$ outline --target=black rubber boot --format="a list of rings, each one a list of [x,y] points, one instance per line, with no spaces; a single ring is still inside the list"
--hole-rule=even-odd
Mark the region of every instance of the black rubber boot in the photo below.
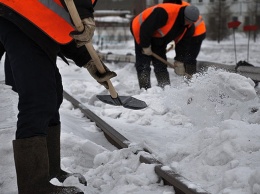
[[[138,78],[139,84],[140,89],[143,88],[146,90],[149,88],[151,88],[150,76],[150,72],[141,72],[143,73],[139,73],[137,74]]]
[[[167,85],[170,85],[170,81],[169,74],[168,72],[157,72],[156,74],[155,72],[156,79],[157,77],[158,86],[163,88]]]
[[[40,136],[33,137],[24,139],[13,140],[13,147],[15,164],[17,176],[18,193],[21,194],[85,194],[81,190],[75,187],[68,187],[58,186],[52,185],[49,181],[49,170],[48,155],[46,139],[47,138]]]
[[[57,126],[48,127],[47,136],[47,144],[49,160],[49,171],[50,179],[55,178],[57,178],[60,182],[64,182],[66,178],[70,177],[68,176],[73,176],[78,178],[80,183],[86,186],[87,185],[87,181],[85,180],[84,176],[78,173],[69,173],[62,170],[61,167],[60,147],[60,139],[61,129],[60,125],[55,125]]]
[[[185,68],[185,72],[190,75],[192,76],[192,75],[196,73],[196,64],[186,64],[184,63]]]

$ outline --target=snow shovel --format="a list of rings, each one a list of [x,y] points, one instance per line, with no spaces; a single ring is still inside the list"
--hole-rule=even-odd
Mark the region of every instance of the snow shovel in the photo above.
[[[101,101],[108,104],[118,106],[123,106],[123,107],[131,109],[136,110],[142,109],[147,107],[147,105],[145,102],[129,96],[118,96],[118,94],[115,89],[110,80],[107,81],[109,89],[108,87],[110,95],[97,95],[97,98]],[[84,27],[78,13],[74,3],[73,0],[65,0],[65,2],[69,11],[71,17],[74,23],[75,27],[78,31],[83,31]],[[98,70],[101,74],[106,72],[96,52],[91,43],[88,43],[85,45]]]

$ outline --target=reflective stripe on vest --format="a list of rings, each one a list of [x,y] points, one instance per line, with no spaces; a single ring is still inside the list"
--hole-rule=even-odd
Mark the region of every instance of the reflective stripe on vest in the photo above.
[[[195,33],[194,31],[193,37],[196,36],[198,36],[206,32],[206,26],[204,21],[202,17],[203,16],[199,16],[199,19],[194,23],[195,27]]]
[[[60,1],[61,0],[54,0],[54,2],[61,6],[62,8],[63,6]]]
[[[61,0],[54,0],[57,4],[63,7],[60,1]],[[92,0],[92,6],[95,2],[96,1],[98,0]]]
[[[200,16],[198,20],[194,23],[194,26],[197,27],[203,20],[201,16]]]
[[[55,41],[61,44],[69,43],[73,39],[69,35],[70,32],[74,30],[73,26],[70,22],[70,17],[68,12],[63,8],[62,8],[60,3],[56,0],[28,0],[24,1],[20,0],[0,0],[0,4],[1,3],[9,7],[24,17],[40,29]]]
[[[163,37],[170,31],[174,24],[179,12],[181,5],[173,4],[160,4],[153,6],[146,9],[141,13],[134,18],[132,24],[132,28],[133,34],[137,43],[140,44],[140,28],[142,24],[149,16],[153,11],[156,8],[163,8],[168,14],[168,19],[166,25],[158,29],[153,33],[152,37]]]

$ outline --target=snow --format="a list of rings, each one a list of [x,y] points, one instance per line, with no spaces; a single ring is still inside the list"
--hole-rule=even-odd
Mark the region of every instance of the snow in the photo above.
[[[80,69],[73,64],[69,66],[58,59],[58,65],[63,78],[64,89],[74,96],[88,108],[103,119],[133,143],[127,148],[118,150],[106,140],[101,130],[81,113],[78,109],[74,109],[70,102],[65,99],[60,110],[62,127],[61,141],[62,169],[69,171],[82,173],[89,183],[87,187],[81,185],[75,177],[68,178],[63,184],[68,185],[74,185],[82,189],[85,193],[124,194],[132,193],[137,194],[174,194],[173,188],[169,186],[164,186],[155,173],[153,164],[144,164],[139,162],[139,155],[145,153],[132,154],[137,148],[144,147],[152,152],[153,156],[165,164],[164,169],[172,169],[194,183],[191,187],[199,186],[213,194],[260,194],[260,101],[257,92],[260,87],[254,88],[254,82],[250,79],[237,74],[211,68],[202,74],[196,74],[189,82],[181,77],[177,76],[172,69],[169,69],[172,84],[164,89],[157,87],[154,73],[151,79],[153,87],[147,91],[139,89],[134,65],[130,63],[105,63],[109,68],[117,73],[117,77],[111,80],[119,94],[131,96],[144,101],[148,104],[148,108],[141,110],[132,110],[106,104],[96,99],[95,94],[108,94],[104,88],[93,80],[85,69]],[[15,133],[18,96],[8,87],[0,83],[0,193],[7,194],[17,194],[16,176],[13,159],[12,142]],[[232,36],[227,40],[218,43],[205,39],[198,59],[204,61],[211,61],[235,65],[233,38]],[[237,61],[242,60],[247,60],[247,37],[242,34],[236,34]],[[260,42],[257,38],[257,42],[250,40],[249,57],[249,62],[260,67],[260,58],[259,54]],[[102,50],[102,52],[112,52],[118,54],[134,53],[133,42],[129,41],[124,44],[122,48]],[[4,80],[3,61],[0,61],[0,80]],[[57,179],[52,179],[52,184],[62,185]],[[174,57],[174,49],[168,53],[168,57]]]

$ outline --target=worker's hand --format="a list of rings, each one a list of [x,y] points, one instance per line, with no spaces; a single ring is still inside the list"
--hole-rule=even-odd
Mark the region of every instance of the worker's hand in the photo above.
[[[102,61],[101,61],[104,68],[105,68],[106,72],[102,74],[98,71],[95,64],[93,60],[89,61],[86,65],[83,66],[89,71],[90,74],[93,78],[107,89],[109,88],[108,85],[107,81],[114,77],[115,77],[118,75],[114,72],[109,70]]]
[[[185,74],[185,70],[184,63],[183,63],[179,61],[175,61],[174,64],[174,71],[177,75],[184,76]]]
[[[95,28],[95,23],[93,18],[89,17],[82,20],[82,22],[84,26],[84,30],[82,32],[76,31],[71,32],[70,35],[76,42],[78,48],[79,47],[80,47],[91,41],[92,38],[94,34]]]
[[[152,54],[151,46],[150,46],[146,48],[142,48],[142,53],[146,55],[151,56]]]

